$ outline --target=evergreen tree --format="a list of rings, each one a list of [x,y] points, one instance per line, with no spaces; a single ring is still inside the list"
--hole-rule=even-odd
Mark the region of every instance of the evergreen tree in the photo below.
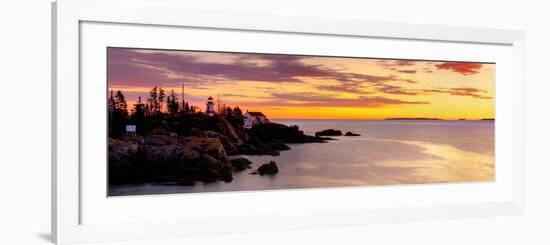
[[[225,110],[225,115],[229,117],[232,116],[233,116],[233,111],[231,107],[226,107]]]
[[[241,110],[238,106],[234,108],[233,111],[233,112],[235,116],[239,116],[242,117],[242,112]]]
[[[109,99],[109,137],[119,137],[123,135],[125,131],[125,127],[128,122],[128,117],[127,104],[124,96],[121,91],[117,91],[115,95],[111,91],[111,95]]]
[[[168,112],[172,115],[176,115],[179,111],[180,104],[178,103],[178,99],[173,89],[172,88],[171,93],[167,98],[167,106]]]
[[[110,96],[108,100],[108,117],[109,123],[108,128],[109,136],[113,135],[113,118],[115,110],[115,102],[114,97],[112,89],[110,92]]]
[[[146,106],[141,100],[141,96],[138,97],[138,101],[134,106],[134,112],[132,115],[132,120],[135,125],[136,125],[136,129],[138,134],[141,134],[146,131],[147,124],[146,121],[146,116],[147,118],[146,111]]]
[[[127,106],[127,103],[124,96],[120,90],[116,92],[115,99],[115,109],[122,115],[128,116]]]
[[[234,118],[232,122],[236,126],[243,126],[244,124],[242,111],[237,105],[233,110],[233,118]]]
[[[147,104],[144,104],[144,113],[146,116],[150,116],[152,115],[152,111],[150,106],[149,103],[145,103]]]
[[[149,96],[148,100],[147,98],[147,103],[150,110],[151,110],[151,114],[154,114],[160,111],[159,103],[158,98],[158,89],[156,86],[150,91]]]
[[[108,109],[109,113],[110,113],[114,112],[115,108],[115,100],[113,95],[113,91],[111,89],[110,94],[110,96],[108,102]]]
[[[185,104],[183,110],[185,113],[190,112],[190,107],[188,103],[189,102],[185,102]]]
[[[160,113],[162,110],[165,100],[166,96],[164,91],[165,90],[160,87],[159,86],[158,103],[158,111],[156,112]]]

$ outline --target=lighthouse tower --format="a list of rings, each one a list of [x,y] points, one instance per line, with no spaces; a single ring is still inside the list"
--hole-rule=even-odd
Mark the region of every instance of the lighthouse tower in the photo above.
[[[207,102],[206,105],[206,114],[209,116],[214,116],[214,107],[215,103],[213,102],[213,98],[211,97],[209,97]]]

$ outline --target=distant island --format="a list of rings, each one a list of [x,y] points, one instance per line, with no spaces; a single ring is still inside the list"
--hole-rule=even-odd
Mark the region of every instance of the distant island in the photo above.
[[[386,118],[383,120],[444,120],[446,119],[434,118]],[[496,119],[492,118],[482,118],[477,120],[484,121],[493,121]],[[460,117],[459,121],[465,121],[469,120],[469,119],[461,118]],[[477,119],[470,119],[474,121]]]
[[[383,120],[442,120],[444,119],[436,118],[387,118],[385,119]]]

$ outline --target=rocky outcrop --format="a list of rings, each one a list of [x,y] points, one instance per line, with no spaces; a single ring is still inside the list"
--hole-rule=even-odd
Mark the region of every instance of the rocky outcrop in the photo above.
[[[316,134],[314,135],[318,137],[323,136],[341,136],[343,135],[341,131],[339,130],[331,129],[327,129],[325,130],[314,133]]]
[[[144,143],[151,146],[159,146],[172,145],[177,143],[177,138],[166,135],[149,135],[144,138]]]
[[[217,138],[187,137],[184,142],[184,152],[190,152],[190,155],[196,156],[193,151],[197,152],[200,156],[197,160],[185,159],[184,161],[185,165],[193,169],[191,172],[199,170],[199,175],[192,176],[196,180],[209,182],[211,181],[222,180],[227,182],[232,180],[232,172],[231,174],[232,167],[221,141]]]
[[[139,144],[135,142],[129,141],[125,141],[113,139],[108,139],[108,148],[109,152],[108,159],[109,162],[108,167],[109,176],[117,176],[117,178],[123,180],[127,180],[132,178],[132,172],[133,164],[137,161],[138,157]]]
[[[332,138],[307,135],[296,126],[290,126],[274,123],[259,124],[250,129],[244,129],[242,125],[237,122],[231,123],[224,118],[196,117],[198,118],[189,118],[189,124],[195,126],[184,132],[185,137],[167,131],[162,134],[153,134],[145,136],[129,136],[118,139],[109,139],[109,182],[114,184],[137,183],[144,183],[148,182],[164,184],[189,185],[197,181],[209,182],[216,181],[232,181],[232,171],[240,171],[250,168],[252,163],[245,158],[240,158],[229,160],[228,156],[235,155],[268,155],[277,156],[282,151],[291,149],[287,144],[294,143],[323,143]],[[257,170],[255,174],[275,174],[279,171],[274,161],[263,165]]]
[[[266,144],[261,143],[249,144],[248,143],[242,145],[238,147],[238,150],[239,154],[248,155],[267,155],[276,156],[280,155],[279,151],[270,147]]]
[[[278,173],[279,171],[278,167],[274,161],[269,161],[271,162],[263,164],[258,168],[257,173],[260,175],[274,175]]]
[[[227,155],[235,155],[239,154],[238,147],[239,144],[228,137],[220,133],[212,131],[202,131],[197,134],[201,137],[212,138],[218,138],[221,142],[225,150]]]
[[[230,160],[230,161],[234,171],[242,171],[246,169],[250,169],[252,164],[252,162],[245,158],[237,158]]]
[[[362,135],[351,132],[347,132],[343,135],[348,136],[360,136]]]
[[[232,151],[228,151],[228,155],[236,155],[240,154],[249,155],[269,155],[276,156],[280,155],[280,151],[283,151],[291,149],[286,143],[323,143],[331,138],[326,138],[306,135],[296,126],[292,126],[290,127],[285,125],[274,123],[264,123],[256,125],[252,128],[245,131],[248,136],[247,142],[240,145],[235,145],[227,144]],[[224,142],[224,147],[227,145]],[[234,147],[234,146],[236,146],[236,151]]]
[[[239,126],[234,126],[234,128],[238,135],[240,139],[242,139],[243,142],[246,143],[249,141],[249,136],[248,134],[242,125],[237,125]]]
[[[213,118],[217,123],[209,125],[217,125],[206,130],[193,131],[192,135],[209,138],[218,138],[221,142],[228,156],[239,155],[270,155],[275,156],[280,155],[280,151],[288,150],[291,148],[285,143],[322,143],[333,139],[322,137],[318,137],[306,135],[296,126],[289,127],[285,125],[273,123],[267,123],[255,125],[252,129],[244,129],[243,125],[233,121],[231,122],[224,118]]]
[[[163,135],[150,135],[146,137],[125,138],[121,140],[109,139],[109,182],[114,183],[149,182],[155,182],[159,183],[172,182],[190,183],[194,181],[201,181],[210,182],[219,180],[226,181],[232,181],[232,167],[222,144],[218,138],[189,137],[184,139]]]
[[[265,146],[269,147],[277,151],[281,151],[290,150],[291,148],[287,145],[281,142],[272,142],[268,143],[265,143]]]
[[[280,124],[274,123],[264,123],[262,124],[258,124],[253,127],[247,131],[249,135],[251,143],[285,143],[283,144],[292,143],[322,143],[327,142],[319,137],[306,135],[296,126],[288,126]]]
[[[219,127],[221,132],[225,136],[233,143],[237,145],[241,145],[242,144],[246,141],[248,141],[247,137],[244,136],[237,131],[234,126],[225,119],[221,119],[219,123]],[[242,139],[241,137],[245,138],[247,139]]]

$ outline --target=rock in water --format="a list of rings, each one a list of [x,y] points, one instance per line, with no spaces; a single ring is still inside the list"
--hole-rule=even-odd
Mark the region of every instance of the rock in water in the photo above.
[[[279,171],[279,170],[275,162],[273,161],[268,162],[270,163],[266,163],[260,166],[257,171],[259,175],[273,175],[278,173]]]
[[[360,136],[362,135],[351,132],[347,132],[346,131],[345,136]]]
[[[343,135],[341,131],[340,130],[330,129],[325,129],[327,130],[320,131],[315,133],[315,136],[319,137],[320,136],[339,136]]]
[[[251,167],[252,162],[245,158],[235,158],[237,159],[233,159],[230,161],[234,171],[241,171],[246,169],[250,169]]]

